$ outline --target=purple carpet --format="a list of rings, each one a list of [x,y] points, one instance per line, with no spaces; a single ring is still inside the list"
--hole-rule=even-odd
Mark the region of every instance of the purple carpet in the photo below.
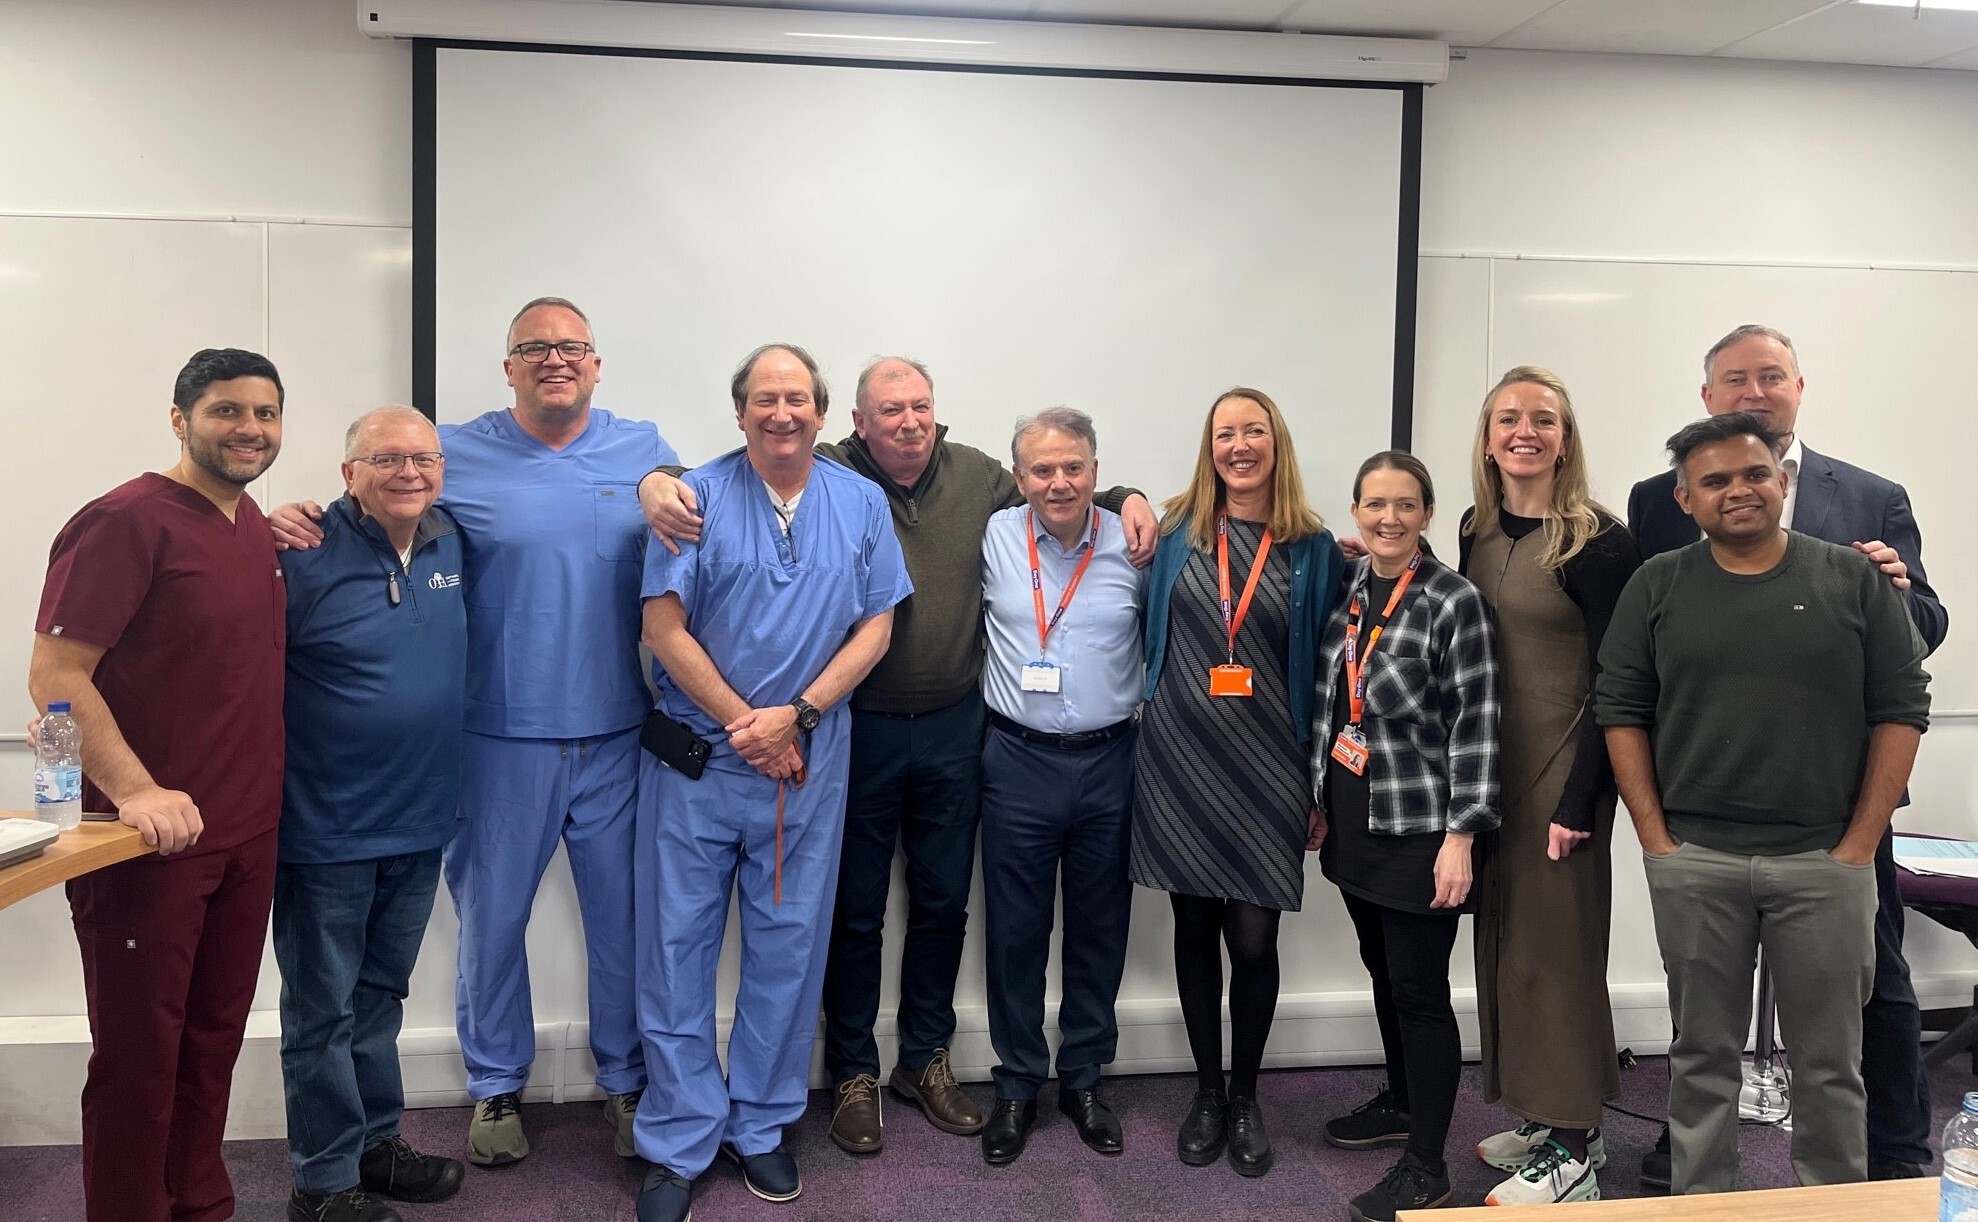
[[[1174,1129],[1193,1092],[1193,1078],[1175,1075],[1109,1078],[1105,1089],[1123,1118],[1128,1146],[1121,1157],[1103,1158],[1082,1147],[1048,1087],[1026,1153],[1010,1167],[990,1168],[981,1161],[977,1140],[944,1135],[888,1095],[885,1152],[865,1161],[841,1153],[827,1140],[826,1096],[814,1094],[810,1111],[789,1133],[806,1181],[802,1197],[780,1206],[749,1196],[733,1166],[721,1161],[701,1180],[694,1207],[699,1220],[758,1219],[764,1222],[950,1222],[1014,1222],[1018,1220],[1272,1222],[1345,1215],[1345,1201],[1378,1180],[1396,1152],[1345,1153],[1323,1145],[1318,1126],[1369,1097],[1381,1084],[1378,1070],[1356,1068],[1266,1071],[1259,1094],[1279,1158],[1269,1176],[1244,1180],[1225,1164],[1188,1168],[1173,1156]],[[463,1192],[443,1205],[401,1207],[408,1220],[503,1222],[631,1222],[643,1167],[615,1157],[601,1103],[524,1106],[533,1153],[523,1164],[499,1170],[471,1169]],[[9,1222],[74,1222],[82,1218],[78,1147],[0,1148],[0,1199]],[[285,1145],[277,1140],[228,1143],[242,1222],[281,1222],[290,1185]],[[1449,1145],[1456,1204],[1477,1204],[1501,1177],[1468,1153],[1480,1138],[1511,1125],[1511,1117],[1482,1104],[1473,1066],[1458,1104]],[[1637,1164],[1655,1136],[1656,1124],[1611,1111],[1605,1132],[1611,1162],[1599,1178],[1607,1197],[1638,1196]],[[1749,1126],[1743,1132],[1743,1185],[1754,1189],[1792,1184],[1786,1132]],[[455,1154],[463,1151],[467,1109],[428,1109],[406,1113],[404,1135],[422,1150]],[[1621,1108],[1659,1118],[1665,1106],[1666,1070],[1658,1058],[1624,1074]],[[1939,1128],[1967,1089],[1978,1089],[1962,1056],[1935,1073],[1931,1084]],[[967,1088],[982,1102],[991,1094],[982,1082]]]

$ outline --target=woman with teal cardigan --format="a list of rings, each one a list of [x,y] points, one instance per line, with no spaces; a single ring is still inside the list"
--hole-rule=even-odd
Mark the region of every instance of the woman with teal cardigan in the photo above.
[[[1148,681],[1137,749],[1130,873],[1135,883],[1170,893],[1178,990],[1199,1086],[1177,1136],[1177,1156],[1189,1165],[1207,1165],[1224,1154],[1241,1175],[1262,1176],[1275,1159],[1256,1100],[1257,1077],[1278,994],[1277,932],[1281,914],[1301,907],[1305,853],[1315,845],[1311,806],[1310,751],[1320,642],[1345,570],[1339,546],[1307,503],[1283,414],[1263,391],[1236,387],[1211,405],[1190,489],[1167,504],[1148,585],[1145,639]],[[1230,957],[1231,1070],[1226,1086],[1222,1071],[1222,948]]]

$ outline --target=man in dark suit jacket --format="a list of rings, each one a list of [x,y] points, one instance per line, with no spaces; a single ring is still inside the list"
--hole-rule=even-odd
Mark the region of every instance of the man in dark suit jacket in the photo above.
[[[1709,414],[1755,411],[1786,437],[1785,465],[1790,477],[1784,525],[1813,537],[1854,547],[1875,561],[1904,595],[1908,613],[1927,649],[1934,652],[1946,635],[1949,616],[1928,581],[1922,564],[1920,535],[1905,488],[1876,474],[1807,449],[1796,437],[1796,422],[1804,383],[1790,339],[1772,328],[1745,324],[1724,337],[1706,354],[1702,397]],[[1870,1178],[1883,1179],[1917,1177],[1931,1160],[1929,1098],[1920,1049],[1920,1014],[1902,950],[1904,922],[1891,836],[1885,835],[1876,857],[1879,908],[1876,923],[1876,974],[1873,994],[1863,1013],[1863,1076],[1866,1089]],[[1693,544],[1702,533],[1674,499],[1675,472],[1668,471],[1634,485],[1628,502],[1628,523],[1644,558]],[[1643,1159],[1643,1183],[1667,1188],[1669,1177],[1668,1132],[1666,1125],[1654,1151]]]

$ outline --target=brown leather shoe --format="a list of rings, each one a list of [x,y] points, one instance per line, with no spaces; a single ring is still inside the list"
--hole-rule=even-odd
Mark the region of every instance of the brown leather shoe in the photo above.
[[[860,1074],[836,1086],[836,1103],[829,1132],[832,1141],[846,1152],[861,1156],[876,1154],[883,1148],[883,1125],[876,1078],[867,1074]]]
[[[915,1074],[897,1064],[889,1080],[889,1087],[904,1099],[916,1105],[936,1128],[955,1135],[973,1135],[983,1130],[985,1119],[980,1109],[960,1088],[951,1070],[948,1050],[939,1048],[922,1072]]]

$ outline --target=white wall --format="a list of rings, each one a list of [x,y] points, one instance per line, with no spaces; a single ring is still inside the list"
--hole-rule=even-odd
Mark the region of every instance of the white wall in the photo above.
[[[1910,483],[1954,629],[1937,661],[1941,707],[1978,708],[1978,668],[1963,660],[1978,593],[1966,575],[1959,461],[1972,452],[1972,390],[1956,354],[1978,320],[1978,231],[1968,222],[1978,174],[1978,74],[1519,53],[1479,53],[1428,94],[1417,443],[1444,483],[1443,546],[1451,547],[1477,401],[1498,370],[1523,360],[1554,364],[1576,392],[1602,498],[1620,505],[1630,481],[1657,469],[1659,440],[1695,413],[1696,359],[1729,325],[1759,317],[1797,335],[1809,370],[1805,430],[1829,449]],[[263,347],[282,367],[291,392],[285,451],[260,493],[276,501],[334,489],[337,430],[359,410],[409,394],[409,51],[359,37],[347,6],[306,0],[215,0],[155,7],[100,0],[20,0],[0,52],[0,110],[14,171],[0,181],[0,332],[32,342],[39,381],[16,380],[0,406],[20,453],[1,458],[15,583],[0,598],[13,638],[0,640],[0,683],[17,683],[49,537],[79,503],[138,469],[171,461],[163,417],[170,375],[190,349],[210,342]],[[52,893],[0,913],[0,1144],[75,1140],[74,1100],[87,1050],[79,976],[61,896]],[[1378,1040],[1337,901],[1320,883],[1310,890],[1313,934],[1285,940],[1286,993],[1271,1051],[1277,1062],[1367,1059]],[[562,863],[544,886],[532,938],[541,1047],[534,1095],[572,1098],[589,1092],[578,923]],[[1144,895],[1122,1007],[1121,1070],[1179,1068],[1187,1057],[1172,998],[1163,902]],[[402,1050],[415,1103],[456,1100],[461,1079],[451,1028],[452,915],[442,898],[409,1004]],[[1644,1050],[1666,1039],[1666,1014],[1633,841],[1618,840],[1613,990],[1622,1040]],[[1927,736],[1908,822],[1922,829],[1971,832],[1978,787],[1976,720],[1949,716]],[[281,1129],[269,968],[237,1082],[234,1132],[266,1136]],[[1968,997],[1974,963],[1964,942],[1913,923],[1910,948],[1926,1003]],[[957,1063],[979,1075],[990,1062],[975,941],[961,990]],[[0,795],[28,793],[29,769],[19,745],[0,743]],[[1964,270],[1868,272],[1868,263]]]

